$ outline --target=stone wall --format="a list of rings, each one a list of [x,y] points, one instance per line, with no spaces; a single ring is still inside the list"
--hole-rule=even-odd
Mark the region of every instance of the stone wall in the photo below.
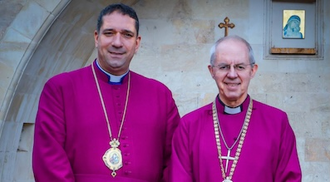
[[[15,181],[34,181],[31,169],[31,151],[33,132],[33,124],[30,122],[8,121],[7,116],[10,109],[14,112],[17,108],[12,104],[16,94],[15,93],[20,83],[21,78],[26,66],[30,60],[32,56],[45,34],[62,11],[70,1],[68,0],[30,0],[26,1],[16,0],[2,0],[0,3],[0,14],[1,18],[0,23],[0,181],[6,182]],[[24,113],[22,117],[26,117]]]

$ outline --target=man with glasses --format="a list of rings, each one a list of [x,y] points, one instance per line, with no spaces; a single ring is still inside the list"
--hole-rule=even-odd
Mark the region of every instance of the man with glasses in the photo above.
[[[211,55],[210,64],[208,67],[210,73],[217,85],[219,93],[213,102],[187,114],[183,117],[173,137],[172,148],[172,158],[171,181],[178,182],[202,182],[209,181],[238,182],[247,181],[282,182],[286,181],[295,182],[301,181],[301,170],[297,153],[295,137],[294,133],[289,123],[287,115],[284,111],[254,100],[248,93],[248,89],[251,79],[255,76],[258,66],[255,62],[252,49],[249,43],[241,37],[235,36],[230,36],[219,39],[211,49]]]

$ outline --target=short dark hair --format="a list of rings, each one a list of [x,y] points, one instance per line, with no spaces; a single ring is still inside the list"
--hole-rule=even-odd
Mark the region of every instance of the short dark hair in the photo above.
[[[139,34],[139,20],[137,15],[134,9],[129,6],[126,5],[121,3],[116,3],[118,4],[111,4],[106,7],[100,12],[97,22],[97,31],[99,34],[101,26],[103,25],[103,17],[112,13],[115,11],[117,11],[123,14],[123,15],[127,15],[135,20],[135,26],[137,33],[137,37]]]

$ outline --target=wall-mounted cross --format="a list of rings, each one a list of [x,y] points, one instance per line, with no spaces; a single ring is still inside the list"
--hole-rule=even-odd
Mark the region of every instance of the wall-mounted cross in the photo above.
[[[221,29],[221,28],[225,28],[225,36],[229,35],[228,34],[228,28],[232,28],[231,29],[235,27],[235,24],[231,23],[229,24],[230,19],[229,19],[227,16],[224,20],[225,23],[221,23],[217,26]]]

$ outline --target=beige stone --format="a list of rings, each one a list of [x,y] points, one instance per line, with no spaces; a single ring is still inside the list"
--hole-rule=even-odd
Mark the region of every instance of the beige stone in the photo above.
[[[305,154],[306,154],[305,159],[308,162],[330,162],[330,139],[316,138],[309,138],[311,139],[306,139]]]

